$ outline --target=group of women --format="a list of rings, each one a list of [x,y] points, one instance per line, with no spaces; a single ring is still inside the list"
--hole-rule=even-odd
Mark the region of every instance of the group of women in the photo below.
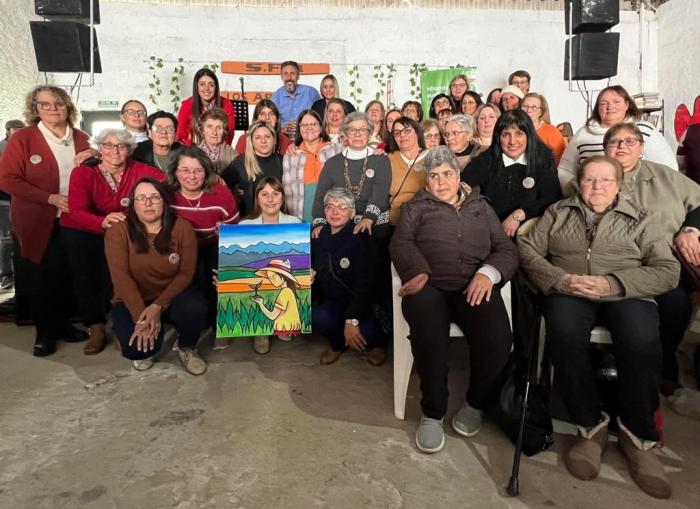
[[[28,127],[13,136],[0,162],[0,188],[12,194],[12,217],[22,256],[32,263],[43,283],[36,299],[37,334],[34,355],[51,355],[58,340],[82,341],[86,334],[68,324],[67,300],[57,298],[70,266],[81,315],[90,331],[85,353],[96,353],[103,349],[109,297],[113,297],[114,329],[123,354],[139,369],[148,369],[163,340],[162,322],[173,323],[178,334],[178,355],[189,373],[202,374],[207,365],[195,350],[201,331],[216,320],[216,295],[211,276],[216,264],[217,227],[242,220],[260,223],[308,222],[312,224],[313,329],[330,340],[320,363],[333,364],[348,347],[365,353],[372,366],[385,363],[391,260],[403,282],[399,293],[420,381],[422,414],[416,435],[417,448],[429,454],[441,450],[446,442],[442,424],[446,413],[449,327],[454,321],[468,334],[471,350],[469,387],[463,405],[450,421],[458,435],[475,436],[495,398],[511,346],[535,318],[519,312],[526,283],[539,289],[556,380],[579,434],[565,454],[565,465],[578,479],[596,477],[607,440],[608,415],[601,411],[588,345],[591,329],[601,323],[610,329],[617,359],[619,444],[640,487],[654,497],[670,497],[671,485],[653,449],[659,438],[654,422],[662,382],[677,383],[675,352],[691,317],[690,289],[679,283],[679,260],[700,266],[700,187],[676,171],[661,136],[643,121],[626,91],[617,85],[600,92],[591,118],[567,145],[550,122],[546,98],[513,86],[502,89],[519,100],[502,111],[497,105],[468,90],[467,77],[457,76],[446,93],[435,97],[425,120],[419,104],[408,101],[401,110],[386,110],[380,101],[371,101],[362,113],[338,97],[337,80],[327,75],[321,82],[322,99],[298,115],[294,141],[281,132],[277,107],[265,99],[256,106],[253,123],[234,149],[230,147],[234,119],[220,95],[216,76],[204,69],[195,76],[194,93],[177,120],[164,114],[151,120],[142,104],[131,100],[122,111],[125,130],[108,130],[96,137],[97,153],[89,152],[88,136],[75,128],[76,112],[69,95],[57,87],[39,86],[27,98]],[[135,134],[147,124],[156,166],[134,161]],[[512,279],[514,320],[512,328],[499,290]],[[155,147],[174,146],[174,133],[183,147],[173,150],[164,168]],[[269,351],[269,338],[257,338],[254,347],[260,354]],[[531,218],[539,221],[525,232],[522,225]]]

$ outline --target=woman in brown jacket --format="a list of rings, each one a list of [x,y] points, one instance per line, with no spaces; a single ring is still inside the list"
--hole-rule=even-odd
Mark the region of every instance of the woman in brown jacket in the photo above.
[[[431,453],[441,450],[445,442],[442,424],[447,407],[447,373],[449,330],[451,322],[456,322],[470,339],[470,381],[465,404],[451,422],[456,432],[464,436],[474,436],[480,429],[483,411],[488,404],[498,378],[506,363],[512,342],[512,336],[506,309],[500,295],[499,287],[513,276],[518,266],[517,252],[514,245],[505,234],[495,213],[479,192],[460,182],[460,167],[454,154],[446,147],[440,146],[430,151],[423,161],[427,178],[427,187],[402,207],[399,221],[390,245],[391,257],[403,284],[398,294],[403,297],[402,311],[410,327],[411,346],[420,380],[422,414],[415,442],[421,451]]]
[[[68,187],[75,156],[89,148],[87,134],[73,127],[77,120],[78,112],[70,96],[62,88],[46,85],[35,87],[27,96],[25,114],[29,127],[20,130],[11,137],[0,160],[0,188],[11,195],[11,221],[19,241],[20,256],[27,261],[25,275],[40,282],[37,294],[31,301],[32,315],[36,324],[35,356],[46,356],[55,352],[57,339],[73,342],[87,339],[87,334],[70,326],[68,322],[69,309],[65,305],[72,300],[64,295],[71,286],[66,255],[59,239],[58,217],[68,210]],[[23,280],[17,279],[18,292],[22,290]]]
[[[193,375],[202,375],[206,370],[206,364],[196,351],[196,344],[202,331],[206,326],[207,302],[191,285],[197,262],[197,239],[190,223],[177,217],[172,207],[172,200],[166,185],[152,178],[143,178],[137,182],[130,196],[127,218],[105,232],[105,249],[114,290],[114,303],[113,316],[115,335],[120,343],[123,356],[134,361],[134,369],[145,370],[153,366],[153,357],[161,347],[163,340],[162,322],[172,323],[179,334],[179,348],[178,355],[186,370]]]
[[[565,464],[573,476],[585,480],[594,479],[599,472],[602,454],[607,443],[609,417],[602,412],[590,359],[590,334],[595,325],[602,324],[610,330],[614,346],[618,373],[618,442],[628,461],[632,477],[646,493],[659,498],[669,498],[672,488],[652,447],[660,439],[652,416],[659,406],[659,385],[661,373],[661,350],[658,313],[653,297],[676,286],[680,271],[660,224],[656,218],[618,194],[623,178],[623,168],[619,162],[606,156],[592,156],[578,170],[579,195],[561,201],[551,206],[533,229],[518,239],[523,271],[545,295],[542,307],[546,325],[546,340],[550,350],[558,387],[579,431],[576,442],[565,454]]]

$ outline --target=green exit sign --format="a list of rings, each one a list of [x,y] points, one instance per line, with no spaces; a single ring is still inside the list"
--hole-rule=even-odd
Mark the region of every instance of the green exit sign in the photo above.
[[[118,108],[118,101],[105,100],[101,100],[99,101],[98,102],[98,107],[101,108]]]

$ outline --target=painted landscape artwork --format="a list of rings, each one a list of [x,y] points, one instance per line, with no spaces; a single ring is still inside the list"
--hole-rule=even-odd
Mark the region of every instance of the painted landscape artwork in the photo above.
[[[292,224],[221,225],[219,239],[219,275],[216,338],[232,338],[262,335],[311,333],[310,225],[305,223]]]

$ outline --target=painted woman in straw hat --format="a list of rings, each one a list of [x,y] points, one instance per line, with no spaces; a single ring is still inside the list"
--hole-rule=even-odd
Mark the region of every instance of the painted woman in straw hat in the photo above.
[[[251,299],[258,304],[262,313],[273,322],[273,335],[295,335],[301,333],[301,322],[297,300],[296,289],[300,287],[299,282],[292,273],[291,264],[289,260],[274,259],[269,261],[266,267],[255,272],[256,276],[269,280],[272,285],[281,289],[275,300],[274,307],[270,311],[265,306],[262,296],[258,295],[252,296]]]

